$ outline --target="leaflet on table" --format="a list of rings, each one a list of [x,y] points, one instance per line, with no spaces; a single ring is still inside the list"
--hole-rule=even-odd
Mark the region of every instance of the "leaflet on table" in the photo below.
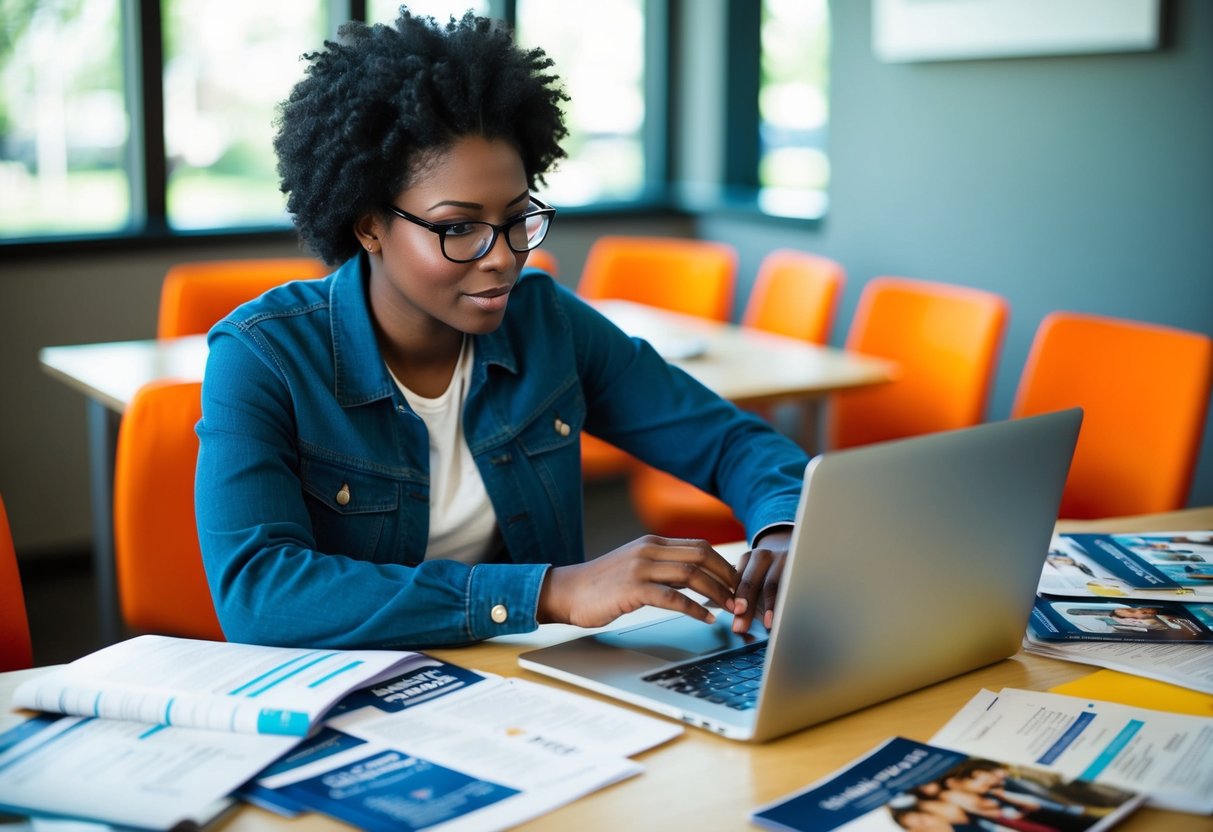
[[[419,653],[366,650],[353,651],[273,647],[146,635],[115,644],[21,684],[14,693],[13,704],[41,711],[233,732],[305,736],[331,706],[349,691],[434,661]]]
[[[1036,640],[1029,634],[1022,643],[1026,652],[1112,669],[1181,686],[1213,695],[1213,646],[1202,644],[1169,643],[1155,644],[1136,642],[1078,641],[1057,642]]]
[[[1039,593],[1050,595],[1128,597],[1150,600],[1213,600],[1213,532],[1167,532],[1132,534],[1057,534],[1053,538],[1039,584]]]
[[[1213,603],[1127,600],[1099,598],[1069,599],[1037,596],[1029,619],[1028,632],[1032,639],[1042,641],[1063,641],[1070,640],[1166,643],[1213,643]]]
[[[43,716],[26,721],[0,736],[0,807],[9,811],[153,829],[167,829],[184,822],[206,823],[230,803],[226,796],[299,742],[296,737],[196,730],[105,719]]]
[[[414,676],[388,681],[345,699],[324,730],[259,778],[245,798],[285,813],[304,808],[323,812],[362,828],[416,828],[442,823],[441,829],[502,828],[542,814],[584,794],[640,772],[641,767],[625,757],[664,742],[683,732],[680,726],[525,680],[481,675],[445,664]]]
[[[892,738],[840,772],[833,773],[802,790],[755,810],[750,817],[758,825],[779,830],[814,832],[844,828],[849,832],[876,832],[920,828],[985,828],[980,821],[1007,822],[995,828],[1054,829],[1095,832],[1108,829],[1143,802],[1139,794],[1080,781],[1069,780],[1042,768],[1010,764],[897,737]]]
[[[975,755],[989,755],[1010,763],[1046,767],[1066,777],[1144,793],[1152,806],[1207,815],[1213,811],[1213,718],[1158,711],[1069,696],[1004,688],[1000,693],[984,690],[972,699],[930,740],[931,744]]]

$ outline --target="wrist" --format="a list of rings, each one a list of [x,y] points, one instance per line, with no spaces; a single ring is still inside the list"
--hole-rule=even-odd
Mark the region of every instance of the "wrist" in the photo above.
[[[568,619],[567,615],[562,609],[561,597],[563,593],[564,584],[563,575],[558,574],[569,567],[552,567],[545,572],[543,581],[540,588],[536,610],[536,620],[537,624],[556,623],[565,623]]]

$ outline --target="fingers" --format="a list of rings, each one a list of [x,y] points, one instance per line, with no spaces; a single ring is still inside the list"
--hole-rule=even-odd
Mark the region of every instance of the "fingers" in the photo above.
[[[764,626],[769,629],[773,623],[773,616],[779,583],[786,559],[786,552],[758,548],[744,554],[738,566],[739,578],[734,598],[734,616],[733,631],[739,633],[748,632],[755,616],[760,615]]]

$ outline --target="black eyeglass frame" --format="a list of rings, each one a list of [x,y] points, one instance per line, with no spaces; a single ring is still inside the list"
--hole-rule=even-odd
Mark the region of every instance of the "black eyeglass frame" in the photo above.
[[[385,207],[394,214],[439,235],[440,251],[447,260],[457,263],[469,263],[481,259],[489,254],[496,244],[498,237],[505,231],[536,216],[547,216],[547,224],[542,234],[534,244],[520,250],[512,244],[509,234],[505,233],[505,241],[510,250],[516,253],[526,253],[541,245],[551,227],[557,210],[532,195],[528,200],[533,204],[539,206],[539,210],[531,211],[500,224],[494,224],[483,221],[473,220],[445,223],[433,223],[411,214],[391,204]],[[472,224],[484,225],[491,228],[493,233],[484,251],[475,257],[464,259],[457,259],[447,254],[445,242],[447,233],[453,228]]]

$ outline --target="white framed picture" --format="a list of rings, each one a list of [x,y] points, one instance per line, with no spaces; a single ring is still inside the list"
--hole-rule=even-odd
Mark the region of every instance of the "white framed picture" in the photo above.
[[[1160,33],[1160,0],[873,0],[872,42],[875,55],[887,62],[927,61],[1148,50],[1158,48]]]

